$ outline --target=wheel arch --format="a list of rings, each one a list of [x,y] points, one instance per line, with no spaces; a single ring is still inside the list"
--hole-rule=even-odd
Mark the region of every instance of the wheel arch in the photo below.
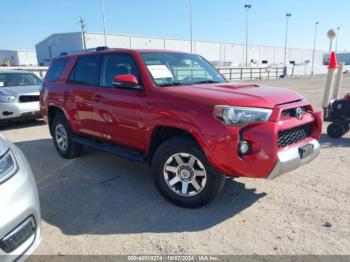
[[[190,139],[197,143],[198,145],[207,157],[210,163],[210,157],[208,148],[208,144],[206,140],[202,135],[199,130],[192,125],[191,124],[187,125],[186,124],[174,125],[167,123],[160,123],[155,125],[150,132],[150,138],[148,146],[148,160],[149,164],[151,163],[153,158],[154,154],[161,144],[167,140],[177,137],[181,137]]]

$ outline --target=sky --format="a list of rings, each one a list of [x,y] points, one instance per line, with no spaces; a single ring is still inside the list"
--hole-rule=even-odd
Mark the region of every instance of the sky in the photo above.
[[[349,16],[350,0],[340,0],[334,1],[322,0],[192,0],[193,12],[193,40],[245,43],[245,11],[243,5],[248,4],[253,5],[248,14],[249,34],[249,44],[284,46],[286,22],[285,13],[292,13],[289,23],[288,47],[313,49],[315,22],[319,20],[317,49],[328,50],[329,46],[329,41],[326,35],[329,29],[340,27],[338,41],[338,50],[350,50],[350,21]],[[86,30],[92,32],[103,32],[101,5],[101,0],[0,0],[0,49],[34,49],[36,44],[53,33],[70,32],[80,31],[79,18],[84,17],[86,25]],[[104,0],[106,19],[106,32],[118,34],[163,37],[182,39],[190,39],[189,20],[189,0]]]

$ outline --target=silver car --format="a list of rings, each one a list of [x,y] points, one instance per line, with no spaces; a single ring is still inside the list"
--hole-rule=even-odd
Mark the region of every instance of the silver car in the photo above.
[[[28,118],[36,118],[40,116],[39,103],[39,94],[42,84],[42,80],[33,73],[31,72],[16,70],[5,70],[7,71],[0,70],[0,125],[4,125],[7,119],[8,120]]]
[[[0,262],[24,260],[26,256],[32,253],[39,244],[41,239],[41,230],[40,207],[35,180],[30,167],[23,153],[14,145],[7,140],[0,134]]]

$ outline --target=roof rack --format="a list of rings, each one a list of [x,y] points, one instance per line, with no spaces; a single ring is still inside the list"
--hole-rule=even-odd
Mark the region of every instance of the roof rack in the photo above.
[[[96,50],[97,52],[100,51],[108,50],[109,49],[108,46],[99,46],[101,47],[96,47]]]

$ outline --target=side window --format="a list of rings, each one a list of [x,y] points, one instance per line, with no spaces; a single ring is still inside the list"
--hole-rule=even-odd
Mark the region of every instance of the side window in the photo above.
[[[112,81],[114,76],[126,74],[133,74],[140,82],[140,74],[137,68],[136,64],[134,60],[131,55],[125,54],[108,54],[103,56],[101,65],[100,80],[100,86],[107,87],[113,87]]]
[[[90,55],[88,56],[84,56],[80,57],[73,69],[69,82],[75,84],[94,85],[96,84],[96,80],[98,68],[98,56],[94,55]]]
[[[59,58],[61,59],[54,60],[50,66],[46,76],[46,80],[49,82],[56,82],[59,78],[63,71],[69,59],[67,58]]]

